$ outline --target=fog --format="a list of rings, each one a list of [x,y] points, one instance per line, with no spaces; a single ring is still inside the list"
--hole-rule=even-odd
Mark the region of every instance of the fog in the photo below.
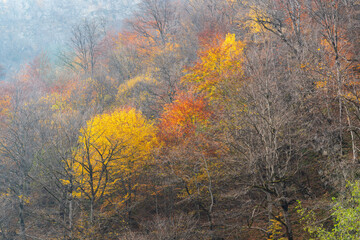
[[[85,19],[92,18],[101,18],[105,20],[110,28],[118,28],[122,19],[129,15],[136,2],[127,0],[0,0],[0,63],[8,74],[18,69],[23,64],[29,61],[37,55],[44,52],[55,62],[57,53],[65,47],[70,35],[72,26]]]

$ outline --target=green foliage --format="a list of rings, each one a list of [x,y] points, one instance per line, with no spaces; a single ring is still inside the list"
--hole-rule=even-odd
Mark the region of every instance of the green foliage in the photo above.
[[[328,240],[340,240],[360,239],[360,181],[355,181],[357,182],[347,184],[346,193],[345,198],[339,198],[333,199],[334,204],[332,208],[331,216],[333,217],[334,224],[332,229],[328,230],[321,225],[316,223],[316,217],[314,211],[306,211],[301,205],[299,200],[298,212],[302,217],[301,221],[305,224],[305,230],[309,232],[315,239]]]

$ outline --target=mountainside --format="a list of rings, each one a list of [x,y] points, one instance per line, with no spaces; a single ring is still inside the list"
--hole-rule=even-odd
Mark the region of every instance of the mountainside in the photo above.
[[[0,239],[26,240],[41,239],[92,240],[96,239],[155,240],[165,239],[184,240],[299,240],[360,239],[360,0],[208,0],[83,0],[65,1],[49,0],[37,1],[1,0],[1,10],[0,109]]]
[[[58,0],[18,0],[14,1],[2,0],[0,2],[0,64],[4,66],[5,71],[14,71],[22,64],[30,60],[42,51],[47,51],[52,58],[59,49],[64,46],[70,35],[71,27],[75,24],[86,18],[104,18],[110,26],[116,27],[123,18],[128,15],[136,3],[136,1],[124,0]]]

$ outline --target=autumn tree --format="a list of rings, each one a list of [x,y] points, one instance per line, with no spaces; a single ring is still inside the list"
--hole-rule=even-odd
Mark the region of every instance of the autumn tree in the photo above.
[[[138,180],[142,170],[146,166],[151,164],[151,152],[157,143],[155,127],[143,117],[140,113],[133,109],[122,109],[111,113],[98,115],[87,122],[87,126],[81,130],[81,135],[79,138],[80,148],[75,157],[76,161],[73,166],[73,170],[75,174],[75,180],[78,187],[77,191],[78,197],[89,201],[89,214],[90,224],[93,224],[95,217],[94,213],[95,207],[100,204],[109,205],[110,209],[125,208],[128,214],[128,219],[131,220],[132,216],[132,205],[136,199],[137,191],[139,184]]]
[[[217,121],[223,114],[226,91],[227,84],[232,84],[232,88],[241,86],[233,84],[240,84],[243,71],[241,67],[244,45],[241,41],[237,41],[234,34],[228,34],[225,39],[200,52],[200,58],[194,67],[188,68],[182,82],[188,86],[187,94],[182,93],[177,95],[176,101],[166,107],[161,119],[161,134],[166,144],[164,153],[165,163],[170,162],[169,166],[183,186],[182,201],[192,203],[197,211],[198,216],[204,213],[208,220],[208,225],[212,233],[215,234],[215,225],[221,220],[214,217],[213,210],[219,200],[217,195],[221,192],[219,182],[223,173],[220,169],[222,165],[220,159],[226,155],[227,147],[223,144],[223,140]],[[184,160],[188,163],[183,165]]]
[[[156,80],[156,84],[143,84],[141,91],[146,95],[142,110],[151,109],[150,115],[159,116],[163,104],[171,103],[174,99],[176,93],[179,89],[179,81],[183,74],[182,69],[193,59],[194,52],[188,51],[189,45],[186,45],[184,39],[181,23],[180,15],[182,10],[180,2],[169,0],[144,0],[139,3],[138,8],[135,12],[133,18],[127,21],[129,33],[125,34],[132,38],[138,54],[142,59],[141,63],[143,67],[142,74]]]
[[[204,215],[207,220],[206,225],[210,230],[210,235],[214,236],[214,232],[217,219],[213,214],[219,190],[218,182],[222,173],[218,170],[223,165],[219,159],[222,154],[222,144],[216,140],[211,138],[212,118],[214,116],[207,100],[202,95],[198,95],[192,91],[186,93],[182,92],[177,94],[176,99],[173,103],[166,106],[159,122],[160,136],[164,143],[160,157],[162,161],[161,164],[163,170],[173,182],[172,191],[181,186],[176,203],[183,205],[190,204],[195,212],[195,217],[200,220]],[[171,208],[167,211],[173,211]]]
[[[295,80],[284,82],[288,73],[291,77],[294,72],[288,72],[284,66],[276,63],[284,60],[277,57],[272,47],[264,44],[261,53],[252,52],[250,47],[246,51],[243,43],[236,40],[235,35],[229,34],[221,44],[204,52],[199,63],[185,76],[184,80],[193,84],[198,92],[204,94],[216,111],[216,116],[223,120],[216,125],[222,131],[220,135],[226,143],[230,154],[228,161],[233,170],[229,171],[245,180],[243,185],[250,189],[258,189],[259,193],[263,193],[267,199],[265,208],[269,218],[269,225],[273,219],[284,226],[287,239],[293,239],[292,224],[289,207],[296,201],[290,197],[292,193],[289,186],[295,184],[289,180],[295,177],[298,171],[297,165],[306,147],[307,140],[295,134],[305,128],[300,124],[305,124],[296,112],[300,110],[294,107],[303,100],[297,96],[297,84]],[[255,47],[253,51],[259,51]],[[265,227],[264,232],[268,232]]]
[[[239,80],[241,77],[243,72],[242,67],[243,55],[242,53],[245,46],[241,41],[236,40],[235,34],[227,34],[225,39],[218,45],[204,51],[200,53],[200,59],[196,65],[192,68],[190,68],[188,74],[184,77],[184,81],[192,83],[195,87],[197,91],[205,95],[205,97],[214,103],[218,100],[225,96],[222,85],[228,83]]]
[[[305,239],[309,237],[300,224],[304,211],[297,212],[294,204],[298,199],[307,207],[314,207],[314,213],[307,228],[316,237],[334,238],[355,236],[358,184],[355,180],[359,174],[360,125],[359,22],[360,4],[355,0],[139,0],[118,32],[107,29],[100,20],[84,20],[73,27],[67,50],[60,58],[66,66],[53,67],[45,52],[37,56],[12,76],[8,73],[0,85],[0,238],[7,239],[235,239]],[[349,188],[348,180],[357,183]]]

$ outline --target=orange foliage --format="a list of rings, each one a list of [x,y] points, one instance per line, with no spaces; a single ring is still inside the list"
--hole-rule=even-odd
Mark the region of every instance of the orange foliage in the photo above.
[[[78,79],[71,79],[71,80],[64,82],[58,82],[48,90],[52,94],[60,94],[66,98],[66,99],[70,99],[71,96],[76,89],[79,88],[79,81],[76,80]]]
[[[118,48],[119,48],[123,47],[136,49],[139,55],[145,59],[151,56],[159,50],[159,47],[157,43],[151,38],[144,36],[132,31],[132,32],[128,31],[124,31],[124,32],[118,34],[117,38],[115,40],[116,43]]]
[[[198,40],[201,48],[206,49],[214,48],[219,46],[225,37],[226,36],[226,32],[224,32],[220,29],[214,28],[209,26],[199,33],[198,34]]]
[[[161,138],[168,142],[180,140],[184,138],[194,134],[197,129],[206,126],[211,115],[211,111],[209,110],[207,101],[202,96],[196,96],[191,93],[180,92],[177,96],[175,101],[171,104],[167,105],[163,114],[159,126],[161,133]]]
[[[0,86],[0,119],[5,117],[10,113],[11,109],[11,102],[12,96],[14,93],[14,91],[15,89],[13,84],[5,82],[2,82]]]

